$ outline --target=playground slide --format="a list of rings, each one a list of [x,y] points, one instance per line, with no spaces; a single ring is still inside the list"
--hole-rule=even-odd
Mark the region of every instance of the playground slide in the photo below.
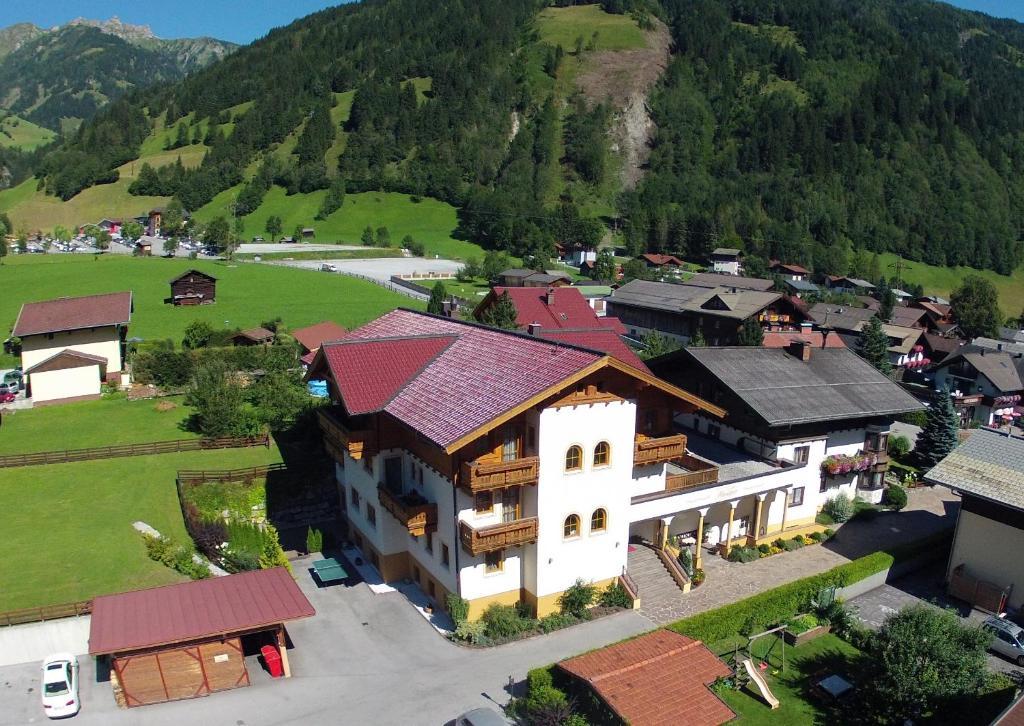
[[[762,697],[768,704],[772,710],[777,709],[780,705],[778,699],[774,696],[763,677],[750,659],[745,659],[743,665],[747,674],[750,678],[752,683],[755,684]]]

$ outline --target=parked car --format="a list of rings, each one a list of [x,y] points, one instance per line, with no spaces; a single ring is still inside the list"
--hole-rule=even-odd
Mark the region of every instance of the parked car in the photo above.
[[[263,237],[255,236],[257,237],[253,237],[252,242],[255,243],[261,243],[265,241]]]
[[[337,266],[333,264],[329,263],[322,263],[320,269],[321,271],[332,272],[337,272]]]
[[[1024,667],[1024,628],[1010,621],[995,617],[991,617],[984,622],[982,627],[993,634],[993,639],[989,649],[1006,657]]]
[[[57,653],[47,657],[42,663],[42,686],[41,691],[44,714],[50,718],[61,718],[75,715],[80,711],[79,684],[79,666],[76,656],[68,653]]]
[[[4,374],[2,381],[5,383],[16,383],[20,389],[24,387],[22,370],[17,368],[6,371]]]
[[[4,382],[5,383],[0,383],[0,394],[6,394],[8,393],[16,396],[20,389],[20,385],[16,382],[12,382],[8,383]]]
[[[0,404],[4,404],[14,402],[16,398],[15,394],[9,392],[0,393]]]

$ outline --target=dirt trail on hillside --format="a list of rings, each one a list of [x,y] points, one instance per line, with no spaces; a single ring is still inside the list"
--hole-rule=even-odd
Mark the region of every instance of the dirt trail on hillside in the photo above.
[[[641,177],[649,152],[649,144],[655,130],[655,125],[647,107],[648,94],[667,68],[670,56],[671,37],[667,25],[655,19],[655,28],[645,33],[648,47],[641,49],[596,52],[587,57],[587,67],[579,75],[577,83],[586,98],[592,103],[609,102],[613,110],[612,128],[613,150],[619,152],[623,161],[621,172],[623,187],[627,189],[634,188]]]

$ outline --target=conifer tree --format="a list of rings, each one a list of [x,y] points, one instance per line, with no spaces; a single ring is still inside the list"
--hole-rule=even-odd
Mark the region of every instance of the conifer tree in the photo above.
[[[922,467],[930,468],[948,455],[958,444],[959,419],[947,386],[940,393],[937,401],[926,411],[926,423],[917,437],[914,452]]]
[[[889,359],[888,349],[889,345],[888,338],[882,328],[880,320],[877,315],[871,318],[861,332],[858,342],[858,352],[873,366],[884,374],[889,375],[892,369]]]
[[[508,330],[514,330],[518,328],[517,319],[517,311],[507,291],[503,291],[493,304],[481,314],[481,322],[491,327]]]
[[[444,302],[447,296],[446,287],[442,281],[437,281],[433,287],[431,293],[426,312],[437,315],[441,315],[444,310]]]
[[[763,343],[764,338],[762,326],[752,317],[744,320],[738,334],[738,343],[741,346],[760,347]]]

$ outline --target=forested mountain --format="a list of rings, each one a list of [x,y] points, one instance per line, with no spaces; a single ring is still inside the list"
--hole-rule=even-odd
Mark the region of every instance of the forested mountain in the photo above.
[[[235,45],[207,38],[172,40],[158,40],[146,26],[125,25],[116,20],[101,22],[79,20],[52,30],[43,30],[29,24],[20,24],[0,30],[0,110],[11,112],[58,132],[64,119],[78,121],[92,117],[98,109],[129,91],[159,82],[179,80],[186,74],[224,56]]]
[[[889,250],[937,264],[967,264],[1009,273],[1019,262],[1024,211],[1024,26],[924,0],[604,0],[608,12],[630,13],[643,28],[655,14],[669,24],[674,42],[671,63],[648,102],[656,127],[647,168],[637,188],[618,194],[618,214],[578,203],[577,190],[610,184],[604,168],[615,159],[606,131],[616,110],[563,92],[589,42],[583,35],[556,48],[541,41],[537,29],[538,0],[367,0],[310,15],[176,83],[139,91],[105,110],[48,157],[39,172],[49,192],[68,199],[86,186],[116,179],[115,167],[136,157],[155,123],[177,127],[175,146],[202,143],[207,153],[198,169],[175,165],[146,170],[132,185],[133,193],[176,197],[193,210],[240,183],[235,213],[247,215],[274,184],[294,194],[330,188],[325,214],[335,210],[345,192],[380,189],[437,197],[459,206],[462,232],[483,245],[544,258],[555,242],[593,244],[617,229],[631,252],[669,250],[700,258],[716,245],[741,246],[751,254],[784,258],[833,274],[847,273],[854,250]],[[430,92],[420,98],[414,79],[430,79]],[[351,101],[351,113],[335,115],[342,96]],[[571,175],[573,189],[551,181]],[[273,152],[291,136],[288,154]]]

